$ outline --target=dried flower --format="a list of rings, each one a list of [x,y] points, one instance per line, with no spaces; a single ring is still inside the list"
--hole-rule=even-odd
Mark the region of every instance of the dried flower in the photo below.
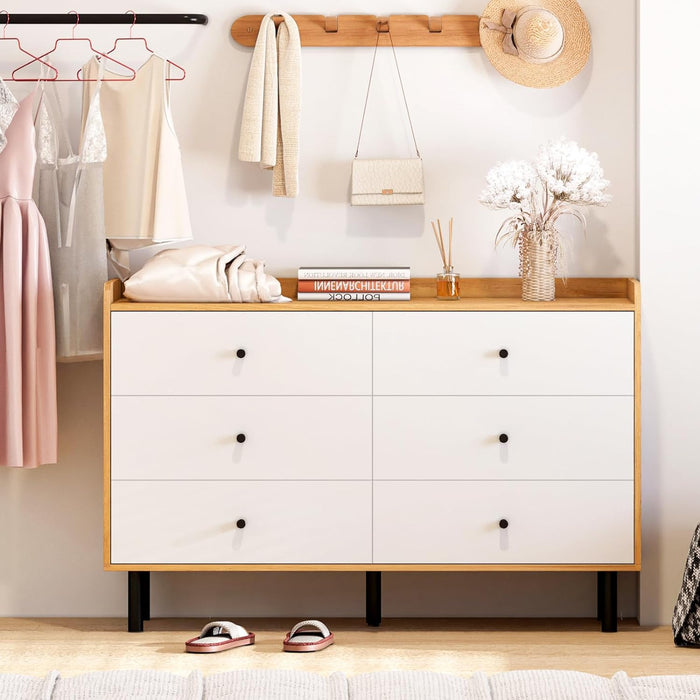
[[[537,173],[543,185],[550,193],[555,201],[562,201],[581,206],[589,205],[604,206],[608,204],[611,198],[606,192],[610,182],[606,180],[597,155],[578,146],[575,142],[563,140],[550,142],[540,148],[536,165]]]
[[[541,245],[546,244],[556,251],[559,265],[564,266],[560,236],[555,224],[562,215],[568,214],[578,219],[585,234],[586,220],[579,207],[586,206],[606,206],[612,198],[607,192],[610,183],[605,178],[597,154],[580,147],[574,142],[563,139],[547,143],[539,149],[538,157],[534,165],[525,161],[515,161],[499,164],[490,170],[486,179],[486,188],[480,196],[480,202],[492,209],[513,209],[518,212],[504,221],[496,236],[496,245],[509,240],[516,247],[525,235]]]
[[[501,163],[490,170],[487,176],[487,186],[480,198],[481,203],[493,209],[501,209],[508,208],[517,209],[530,202],[537,184],[538,173],[530,162],[523,161],[512,161]]]

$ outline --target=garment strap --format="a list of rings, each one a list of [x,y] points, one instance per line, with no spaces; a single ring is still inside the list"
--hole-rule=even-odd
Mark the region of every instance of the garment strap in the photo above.
[[[75,156],[72,146],[60,99],[55,86],[52,81],[48,79],[50,63],[46,67],[42,66],[40,76],[42,95],[46,100],[49,110],[49,115],[53,112],[52,116],[57,140],[57,151],[56,155],[57,159],[65,157],[71,158]]]
[[[170,110],[170,106],[171,92],[170,83],[169,79],[171,74],[171,67],[170,63],[167,59],[163,58],[164,66],[163,74],[165,103],[166,109]]]
[[[82,174],[85,168],[84,155],[84,143],[90,120],[95,118],[96,109],[99,109],[99,96],[104,74],[104,65],[99,61],[98,73],[95,90],[90,102],[86,118],[86,122],[81,131],[79,150],[79,160],[75,176],[70,202],[66,236],[65,237],[65,246],[68,247],[72,246],[76,212],[77,200]]]
[[[411,132],[417,156],[420,158],[420,152],[417,143],[409,109],[402,78],[400,71],[392,36],[389,29],[388,34],[401,89]],[[377,54],[380,35],[381,33],[377,31],[377,40],[375,46],[368,85],[358,139],[355,158],[358,157],[360,145],[371,87]]]
[[[88,131],[88,125],[90,121],[96,118],[95,113],[100,110],[99,103],[99,97],[104,77],[104,63],[96,59],[97,67],[97,75],[95,79],[95,87],[89,103],[84,125],[81,131],[79,146],[79,153],[82,163],[83,153],[83,149],[86,135]],[[84,90],[83,96],[89,93]],[[89,81],[85,81],[86,86]]]

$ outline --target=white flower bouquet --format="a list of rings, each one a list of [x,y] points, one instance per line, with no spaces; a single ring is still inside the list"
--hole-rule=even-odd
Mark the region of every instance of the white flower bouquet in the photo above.
[[[518,212],[505,220],[496,235],[496,245],[507,242],[520,247],[520,272],[523,279],[523,299],[550,300],[554,298],[554,277],[557,271],[563,273],[565,269],[562,240],[556,225],[561,216],[568,214],[578,219],[585,234],[586,220],[579,207],[588,206],[606,206],[611,198],[607,191],[610,182],[606,180],[597,155],[578,146],[575,142],[562,139],[540,147],[537,162],[515,161],[498,164],[487,174],[487,185],[480,198],[481,203],[493,209],[510,209]]]

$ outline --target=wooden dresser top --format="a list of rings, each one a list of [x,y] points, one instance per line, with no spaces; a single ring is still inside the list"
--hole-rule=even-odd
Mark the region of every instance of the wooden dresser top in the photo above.
[[[332,302],[320,301],[296,301],[296,278],[282,278],[281,282],[284,295],[293,299],[293,302],[277,304],[227,303],[172,303],[132,302],[122,297],[123,286],[119,280],[109,280],[105,285],[105,310],[114,311],[268,311],[272,312],[297,311],[633,311],[639,308],[640,298],[639,281],[627,278],[571,278],[564,284],[560,279],[556,283],[556,300],[552,302],[526,302],[521,299],[521,280],[517,278],[461,278],[461,298],[456,301],[437,300],[435,278],[412,278],[411,283],[411,300],[391,302],[365,301]]]

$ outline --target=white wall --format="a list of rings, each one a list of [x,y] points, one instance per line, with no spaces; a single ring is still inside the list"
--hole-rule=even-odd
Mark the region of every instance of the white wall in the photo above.
[[[700,520],[700,471],[695,440],[700,409],[700,374],[697,360],[700,335],[698,312],[700,301],[697,266],[700,255],[700,239],[691,207],[698,201],[696,163],[700,147],[700,106],[697,95],[697,59],[692,44],[659,29],[668,22],[668,9],[650,0],[640,0],[640,267],[643,295],[643,554],[644,566],[641,583],[642,619],[647,622],[669,621],[681,582],[690,536]],[[682,18],[685,26],[695,26],[700,20],[700,5],[693,0],[676,0],[672,14]]]
[[[456,267],[464,276],[516,276],[518,267],[512,251],[493,251],[493,238],[501,217],[476,202],[487,170],[498,160],[533,157],[539,143],[565,134],[599,153],[616,198],[608,208],[592,211],[587,239],[575,238],[569,274],[587,276],[637,276],[636,209],[635,0],[582,0],[594,34],[590,65],[570,84],[550,91],[526,89],[500,77],[478,49],[399,49],[399,58],[426,169],[427,205],[423,208],[349,208],[349,175],[371,58],[371,49],[304,49],[301,197],[293,202],[270,197],[270,175],[234,159],[250,51],[232,43],[227,32],[235,16],[267,10],[262,4],[201,0],[196,3],[143,0],[139,11],[199,11],[210,15],[208,28],[143,28],[155,48],[188,67],[188,80],[173,85],[173,110],[182,148],[195,236],[201,242],[245,242],[251,255],[267,259],[271,272],[292,276],[299,264],[409,264],[418,275],[435,274],[439,260],[425,222],[433,217],[456,217]],[[31,472],[0,470],[0,615],[123,615],[125,611],[125,575],[101,572],[101,496],[100,365],[60,367],[60,465]],[[361,574],[154,574],[154,614],[361,615],[365,582]],[[596,606],[593,574],[405,575],[386,575],[386,615],[592,615]],[[367,125],[366,156],[410,155],[410,139],[388,53],[380,54]],[[293,12],[479,13],[486,2],[379,0],[372,5],[297,0]],[[30,51],[45,51],[61,28],[16,27]],[[637,613],[635,577],[624,576],[621,607],[626,617]],[[111,46],[115,28],[82,27],[77,34],[91,34],[97,47]],[[26,0],[23,12],[56,11],[53,0]],[[83,1],[82,12],[123,10],[97,0]]]

